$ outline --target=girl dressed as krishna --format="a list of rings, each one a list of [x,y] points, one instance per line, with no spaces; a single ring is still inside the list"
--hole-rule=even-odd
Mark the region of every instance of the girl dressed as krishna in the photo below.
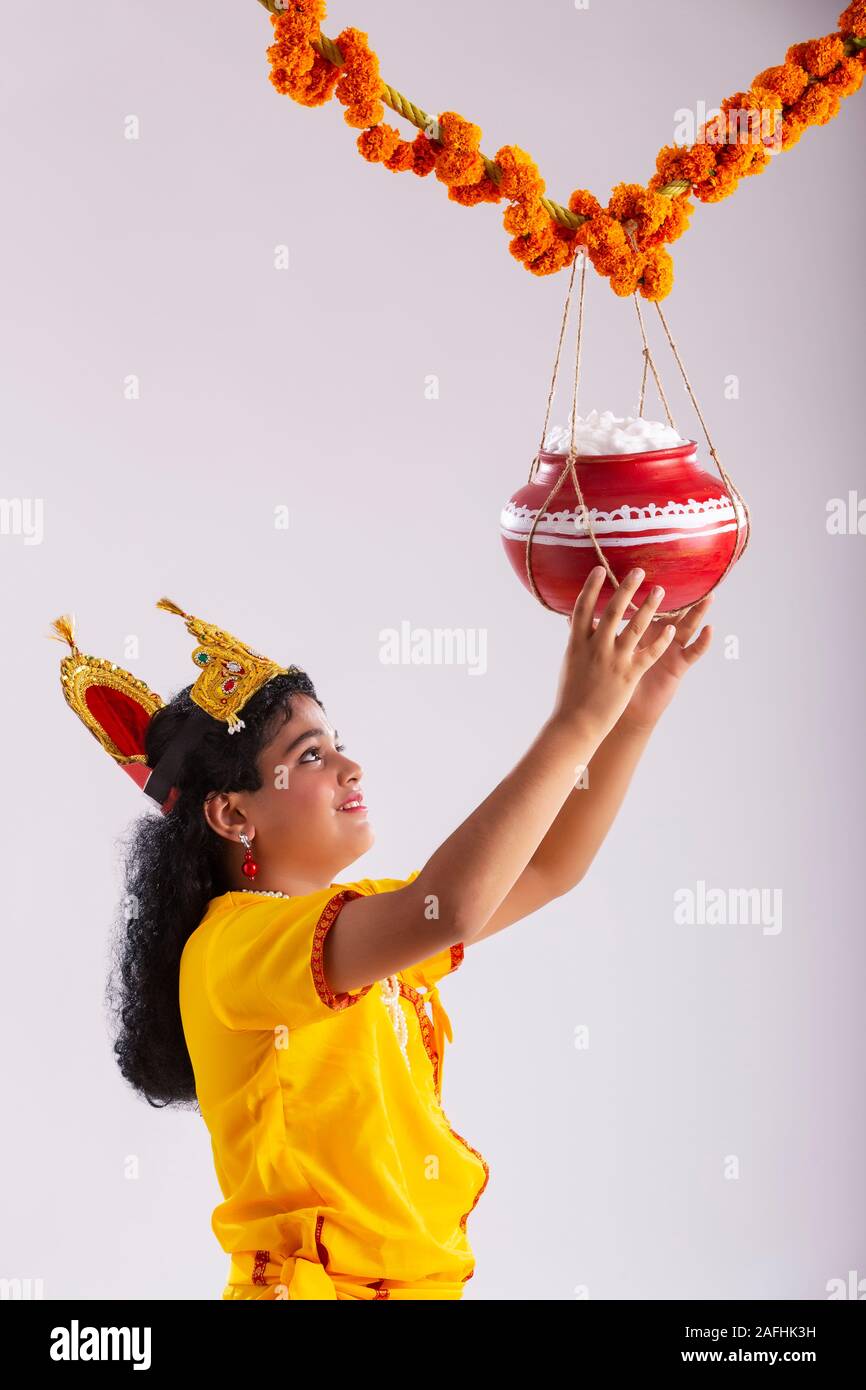
[[[449,1122],[442,1103],[444,1045],[453,1036],[438,984],[461,966],[466,951],[567,893],[581,880],[610,828],[649,736],[685,672],[709,647],[710,625],[691,643],[711,596],[666,628],[652,618],[664,592],[654,588],[618,632],[644,572],[627,575],[597,619],[593,615],[605,574],[598,566],[576,599],[553,707],[524,756],[458,828],[407,878],[345,880],[344,873],[375,843],[359,764],[338,737],[306,672],[280,666],[163,598],[158,606],[185,618],[199,675],[168,703],[116,664],[81,653],[70,617],[57,618],[51,634],[70,644],[60,674],[67,703],[159,809],[136,820],[129,840],[108,997],[117,1026],[113,1049],[123,1077],[152,1105],[198,1106],[209,1132],[222,1201],[213,1212],[212,1229],[231,1262],[222,1299],[460,1299],[476,1265],[466,1225],[489,1181],[488,1162]]]

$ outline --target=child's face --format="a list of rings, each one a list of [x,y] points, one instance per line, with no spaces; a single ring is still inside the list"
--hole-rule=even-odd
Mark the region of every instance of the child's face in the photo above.
[[[324,876],[331,880],[373,844],[374,834],[366,810],[342,811],[338,809],[345,801],[359,797],[363,802],[362,767],[343,749],[343,744],[316,701],[307,695],[292,696],[292,714],[258,756],[258,766],[263,786],[256,792],[241,797],[254,828],[253,856],[259,867],[259,882],[268,879],[267,868],[319,880]]]

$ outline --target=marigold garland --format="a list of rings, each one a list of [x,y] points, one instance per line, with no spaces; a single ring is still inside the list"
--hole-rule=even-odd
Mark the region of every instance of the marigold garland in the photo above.
[[[574,189],[565,208],[546,197],[545,182],[530,155],[515,144],[503,146],[492,161],[481,152],[482,129],[453,110],[444,112],[434,121],[381,79],[378,60],[363,31],[347,26],[333,42],[320,32],[326,13],[325,0],[274,0],[259,0],[270,12],[275,41],[267,50],[275,90],[306,106],[320,106],[336,95],[348,124],[362,130],[356,142],[361,156],[394,172],[432,173],[448,188],[449,199],[464,206],[507,201],[502,220],[512,256],[537,276],[551,274],[570,264],[581,246],[617,295],[640,294],[651,301],[665,299],[673,283],[673,260],[664,248],[686,232],[694,206],[687,194],[706,204],[720,201],[735,191],[740,179],[761,173],[773,160],[768,147],[791,148],[809,126],[825,124],[838,113],[842,99],[859,90],[866,74],[866,0],[854,0],[839,16],[837,33],[791,45],[783,63],[758,73],[749,88],[723,100],[719,115],[704,123],[693,146],[663,146],[648,185],[618,183],[604,208],[589,190]],[[383,120],[386,103],[422,129],[411,142]],[[736,115],[735,138],[731,140],[731,120]],[[767,117],[772,116],[773,130],[767,135]]]

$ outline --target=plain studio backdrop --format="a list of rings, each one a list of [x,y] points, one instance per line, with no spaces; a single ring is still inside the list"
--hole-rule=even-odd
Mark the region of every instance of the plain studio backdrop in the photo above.
[[[103,1002],[109,936],[120,893],[119,839],[149,803],[63,704],[51,620],[74,611],[82,649],[130,668],[166,698],[195,677],[184,625],[154,608],[163,593],[277,660],[306,668],[364,775],[376,845],[341,877],[404,876],[423,863],[520,758],[551,709],[568,629],[515,580],[498,534],[500,508],[525,480],[541,429],[568,273],[537,279],[509,256],[501,206],[458,207],[440,183],[366,164],[337,102],[310,111],[277,94],[267,78],[271,23],[256,0],[206,5],[104,3],[5,7],[2,45],[3,161],[2,497],[42,506],[38,533],[6,525],[0,541],[4,603],[4,953],[2,1018],[7,1136],[2,1162],[2,1277],[41,1280],[43,1297],[218,1299],[229,1267],[209,1225],[220,1198],[206,1128],[197,1112],[152,1109],[124,1084],[111,1053]],[[449,1120],[490,1162],[491,1180],[467,1226],[478,1264],[467,1299],[826,1298],[831,1281],[866,1277],[862,858],[864,534],[828,524],[835,498],[856,510],[865,492],[862,418],[865,90],[719,205],[696,205],[690,230],[672,247],[677,281],[664,306],[722,460],[752,509],[752,542],[712,604],[713,643],[660,721],[614,826],[585,879],[566,897],[474,949],[442,991],[456,1033],[443,1069]],[[436,7],[334,0],[323,30],[365,29],[387,79],[432,114],[453,108],[481,125],[487,154],[514,142],[534,155],[553,198],[648,179],[684,112],[715,107],[798,41],[834,31],[841,3],[590,0],[439,2]],[[580,407],[634,414],[642,367],[634,307],[589,270]],[[460,631],[477,661],[386,664],[383,633]],[[726,925],[676,920],[678,894],[760,897],[770,912]],[[645,315],[677,423],[710,458],[652,308]],[[563,424],[570,400],[564,383],[551,419]],[[644,413],[664,418],[652,388]]]

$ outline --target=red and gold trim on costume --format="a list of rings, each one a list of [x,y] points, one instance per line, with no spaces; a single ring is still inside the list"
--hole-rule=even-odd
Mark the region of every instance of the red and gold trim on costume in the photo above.
[[[452,1038],[450,1022],[439,997],[437,985],[424,994],[400,980],[400,993],[413,1005],[418,1020],[423,1044],[432,1065],[435,1094],[440,1110],[449,1132],[479,1160],[484,1170],[484,1179],[469,1210],[460,1218],[459,1225],[465,1234],[468,1219],[478,1202],[488,1183],[490,1174],[489,1166],[481,1153],[453,1129],[442,1107],[441,1094],[442,1060],[444,1046],[443,1037]],[[462,961],[464,954],[463,942],[451,945],[451,970],[455,969]],[[424,1006],[426,999],[431,1001],[436,1021],[435,1027],[431,1022]]]
[[[363,895],[355,890],[345,889],[335,895],[327,903],[320,917],[314,932],[311,954],[311,970],[317,993],[323,1002],[334,1010],[341,1010],[360,1001],[372,988],[372,984],[362,986],[359,990],[337,993],[332,991],[326,980],[323,967],[323,954],[325,937],[345,903]]]

